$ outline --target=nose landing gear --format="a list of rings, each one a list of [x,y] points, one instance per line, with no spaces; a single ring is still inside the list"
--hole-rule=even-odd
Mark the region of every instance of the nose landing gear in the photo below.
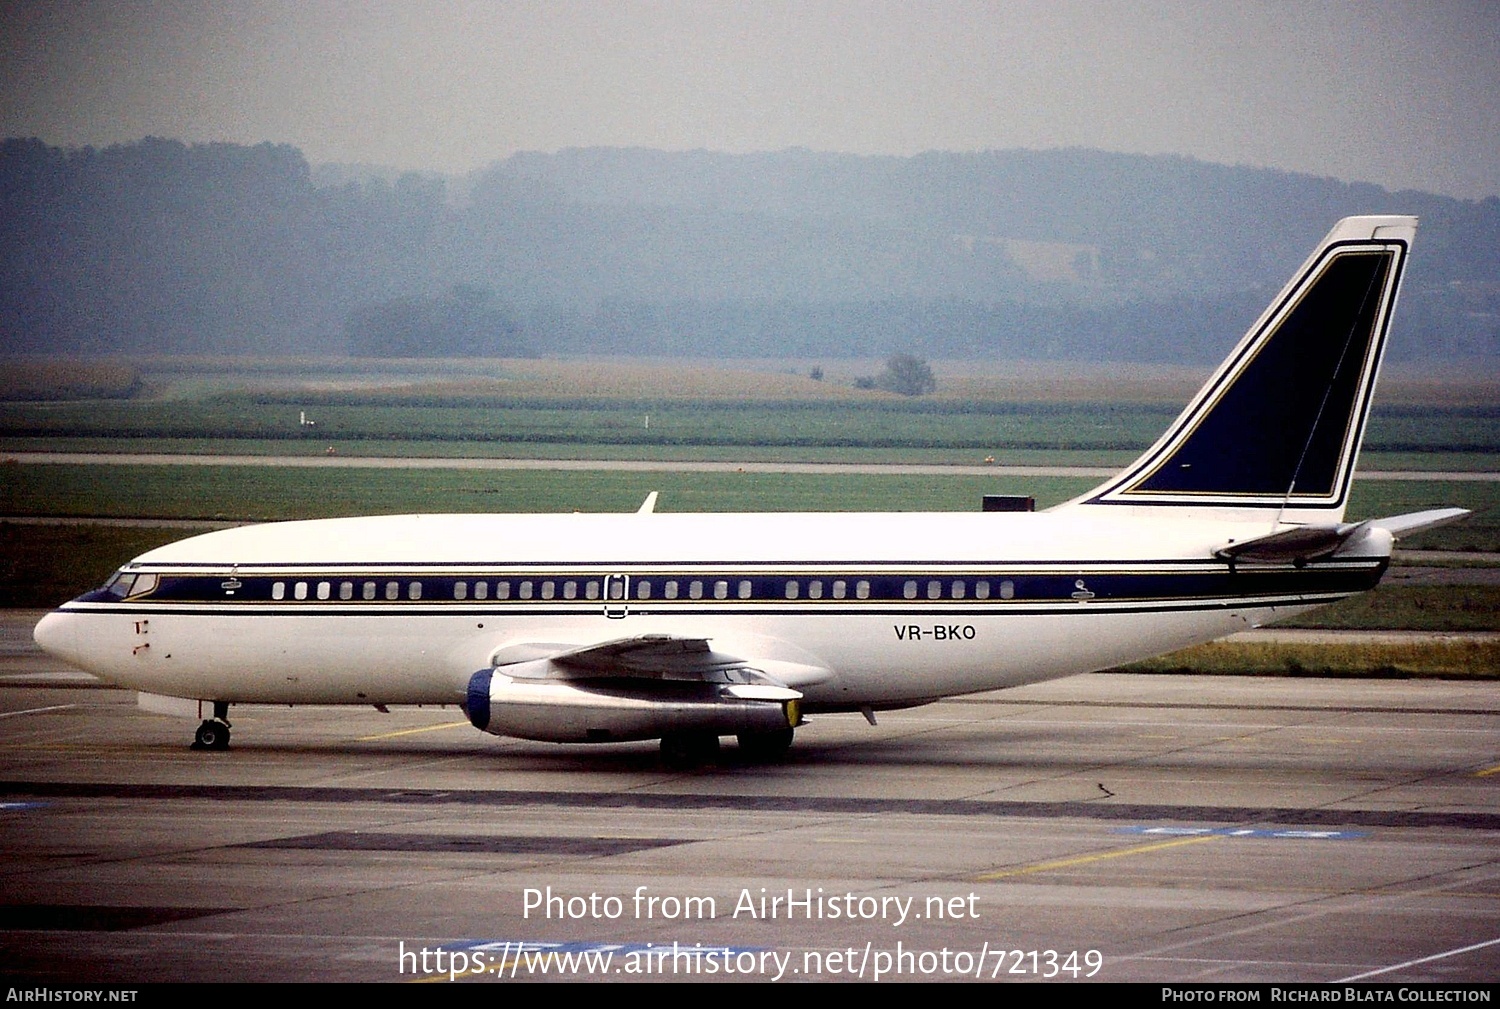
[[[227,719],[228,702],[214,701],[213,706],[213,717],[203,721],[197,729],[191,750],[223,751],[228,749],[230,738],[230,724]]]

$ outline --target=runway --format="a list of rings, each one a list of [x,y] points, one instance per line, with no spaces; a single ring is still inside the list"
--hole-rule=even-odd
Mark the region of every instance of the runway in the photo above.
[[[14,983],[262,980],[449,981],[578,979],[877,980],[1347,981],[1485,983],[1500,975],[1500,698],[1493,683],[1093,675],[880,715],[876,728],[857,716],[820,716],[801,731],[787,761],[767,766],[742,763],[727,744],[721,763],[688,773],[664,771],[651,743],[589,749],[495,739],[470,729],[458,711],[237,707],[229,753],[190,752],[191,723],[139,712],[130,693],[97,687],[10,637],[0,657],[0,962]]]
[[[233,466],[283,468],[340,468],[597,471],[699,473],[724,472],[772,473],[1053,477],[1106,478],[1120,471],[1118,467],[1068,466],[910,464],[894,463],[745,462],[674,460],[612,460],[451,457],[401,457],[324,455],[316,456],[220,454],[19,452],[0,453],[0,460],[32,465],[144,465]],[[1356,472],[1357,480],[1472,482],[1492,483],[1500,480],[1500,472],[1483,471],[1363,470]]]

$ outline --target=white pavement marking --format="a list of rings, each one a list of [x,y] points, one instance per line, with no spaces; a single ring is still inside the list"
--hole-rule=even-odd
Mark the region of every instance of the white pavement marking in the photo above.
[[[0,719],[15,717],[23,715],[75,708],[78,705],[70,704],[63,704],[36,708],[10,712],[0,713]]]
[[[1357,981],[1396,971],[1404,968],[1418,965],[1454,956],[1495,945],[1500,943],[1500,937],[1491,940],[1400,963],[1340,979],[1332,983],[1338,984]]]

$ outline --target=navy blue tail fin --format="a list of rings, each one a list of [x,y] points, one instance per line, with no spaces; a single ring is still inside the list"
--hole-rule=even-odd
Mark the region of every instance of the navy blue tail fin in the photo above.
[[[1349,217],[1339,222],[1160,440],[1121,474],[1068,505],[1133,505],[1255,510],[1290,522],[1341,521],[1405,259],[1416,228],[1415,217]]]

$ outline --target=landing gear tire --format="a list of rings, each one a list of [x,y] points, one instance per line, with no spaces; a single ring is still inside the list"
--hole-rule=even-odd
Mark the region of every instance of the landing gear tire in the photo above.
[[[794,739],[794,729],[790,727],[785,729],[765,732],[741,733],[737,738],[740,752],[746,759],[756,761],[767,761],[779,759],[786,754]]]
[[[226,722],[216,719],[210,719],[202,722],[195,733],[195,740],[191,748],[196,750],[219,751],[227,750],[230,739],[230,727]]]
[[[661,744],[662,760],[669,768],[683,770],[695,768],[714,759],[719,752],[719,737],[715,733],[703,731],[670,733],[662,737]]]

